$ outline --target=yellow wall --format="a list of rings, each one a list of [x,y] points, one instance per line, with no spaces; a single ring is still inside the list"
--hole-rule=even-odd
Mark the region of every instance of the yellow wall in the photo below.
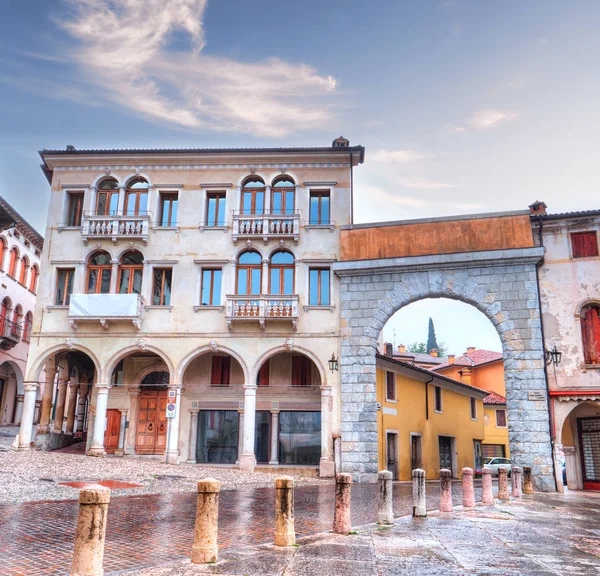
[[[508,428],[496,427],[496,409],[502,409],[506,410],[506,405],[500,405],[496,406],[486,405],[484,410],[485,414],[484,418],[485,430],[484,444],[501,444],[505,446],[505,457],[509,458],[510,456],[508,434]]]
[[[474,449],[473,440],[484,440],[483,405],[482,399],[477,399],[477,420],[470,420],[470,396],[446,389],[442,389],[442,401],[443,413],[439,414],[434,411],[434,384],[428,384],[429,408],[429,419],[426,418],[425,383],[396,373],[396,403],[386,401],[386,371],[393,368],[384,368],[377,366],[377,401],[381,403],[383,409],[378,412],[378,433],[379,469],[385,469],[387,464],[385,451],[386,441],[386,430],[398,432],[398,455],[400,480],[411,480],[411,433],[422,433],[422,465],[428,479],[439,479],[439,452],[438,435],[456,437],[457,469],[452,472],[459,477],[462,467],[474,467]],[[383,408],[393,409],[397,410],[397,415],[385,414]]]
[[[504,396],[506,395],[503,361],[496,361],[487,364],[471,367],[470,372],[470,376],[464,375],[463,377],[458,373],[466,367],[462,366],[450,365],[449,366],[436,370],[436,372],[443,375],[488,391],[492,391]]]

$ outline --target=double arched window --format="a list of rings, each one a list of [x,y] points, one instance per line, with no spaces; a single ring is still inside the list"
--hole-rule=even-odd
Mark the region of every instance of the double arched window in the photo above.
[[[119,266],[118,291],[121,294],[129,294],[133,293],[140,294],[142,289],[143,267],[143,256],[140,252],[133,250],[125,253],[121,258]]]
[[[239,256],[237,265],[236,282],[236,293],[242,295],[251,294],[256,295],[261,293],[262,272],[261,255],[255,251],[246,251]]]
[[[117,181],[113,179],[105,179],[98,185],[96,203],[96,214],[102,216],[116,215],[118,210],[119,187]]]
[[[242,187],[241,202],[241,213],[244,215],[264,214],[265,200],[265,190],[266,190],[264,181],[259,176],[251,176],[245,180]]]
[[[295,203],[295,183],[290,177],[286,176],[276,179],[273,183],[271,197],[271,213],[277,215],[291,215],[294,213]]]
[[[23,326],[22,339],[28,342],[30,339],[33,319],[31,311],[26,313],[24,322]]]
[[[19,258],[19,253],[17,248],[13,247],[10,251],[10,257],[8,271],[8,275],[16,279],[17,266]]]
[[[600,305],[595,303],[586,305],[581,309],[580,316],[585,364],[600,364]]]
[[[295,272],[294,256],[290,252],[284,251],[277,251],[272,256],[269,265],[269,294],[287,295],[294,294]]]
[[[29,289],[34,295],[37,291],[37,287],[39,275],[39,270],[38,265],[34,264],[31,270]]]
[[[21,305],[17,305],[14,309],[13,314],[11,330],[12,337],[19,338],[19,331],[21,323],[23,319],[23,311]]]
[[[129,216],[147,215],[148,197],[149,183],[145,180],[141,178],[136,178],[128,183],[125,198],[125,214]]]
[[[26,286],[28,272],[29,272],[30,265],[28,257],[25,255],[22,259],[21,269],[20,270],[19,281],[21,285]]]
[[[111,280],[111,256],[106,252],[96,252],[88,258],[86,293],[109,293]]]
[[[11,302],[9,298],[5,297],[2,302],[0,306],[0,336],[4,336],[9,325],[6,320],[10,321],[9,317],[9,312],[11,308]]]

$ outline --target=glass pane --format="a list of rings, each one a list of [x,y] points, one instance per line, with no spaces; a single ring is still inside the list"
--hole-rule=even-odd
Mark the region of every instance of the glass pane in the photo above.
[[[200,410],[198,418],[198,438],[196,454],[197,462],[204,463],[235,463],[238,453],[238,411],[214,411]]]
[[[110,196],[110,205],[109,207],[110,211],[110,215],[113,215],[117,214],[118,206],[118,193],[112,193]]]
[[[244,268],[240,268],[238,271],[238,278],[237,287],[238,285],[237,294],[244,295],[248,293],[247,289],[248,269]]]
[[[285,205],[285,213],[289,215],[289,214],[293,214],[294,210],[294,191],[288,191],[284,194],[286,194]]]
[[[67,289],[66,296],[66,300],[65,304],[69,304],[70,300],[70,294],[71,296],[73,290],[74,272],[72,269],[67,272],[68,276]]]
[[[105,180],[100,184],[99,189],[106,190],[114,190],[118,188],[118,185],[116,181],[112,180]]]
[[[169,307],[170,303],[171,290],[172,274],[172,270],[168,269],[169,270],[165,270],[165,277],[163,290],[164,290],[163,297],[164,295],[164,305]]]
[[[263,191],[258,191],[260,192],[256,192],[255,199],[255,214],[263,214],[264,212],[264,195],[265,195]]]
[[[216,226],[216,216],[217,198],[213,197],[208,197],[207,214],[207,226]]]
[[[309,222],[314,225],[319,224],[318,216],[319,214],[318,210],[319,208],[319,197],[311,194],[310,201],[310,213]]]
[[[270,271],[270,294],[281,294],[280,278],[280,274],[281,268],[272,268]]]
[[[121,272],[120,280],[119,293],[123,294],[127,294],[129,291],[129,279],[131,270],[129,269],[123,269]]]
[[[142,270],[134,270],[134,274],[133,287],[132,292],[139,294],[141,293],[142,281],[142,277],[143,273]]]
[[[88,278],[87,293],[95,293],[98,274],[97,270],[91,269],[93,270],[89,270],[88,274]]]
[[[214,270],[213,273],[213,297],[211,305],[217,306],[221,304],[221,286],[222,270]]]
[[[258,463],[267,463],[269,460],[269,444],[270,422],[270,412],[266,411],[256,411],[255,416],[255,455]]]
[[[103,269],[101,273],[101,279],[100,292],[104,294],[109,293],[110,291],[111,270],[107,269]]]
[[[93,255],[90,260],[90,264],[99,266],[106,265],[110,264],[110,260],[111,258],[109,254],[105,252],[100,252]]]
[[[162,270],[156,268],[153,272],[154,279],[153,280],[153,293],[152,304],[156,306],[161,304],[161,293],[162,275]]]
[[[57,287],[56,298],[55,303],[58,305],[62,305],[64,301],[64,292],[66,277],[65,271],[58,271]],[[3,304],[4,317],[6,314],[4,304]]]
[[[311,269],[309,273],[309,306],[315,306],[319,305],[318,292],[319,271],[315,269]]]
[[[321,300],[320,304],[324,306],[330,306],[330,271],[324,268],[321,272]]]
[[[217,201],[218,203],[218,219],[217,226],[225,226],[226,204],[226,196],[220,196]]]
[[[271,264],[294,264],[294,258],[292,254],[288,252],[281,251],[274,254],[271,258]]]
[[[275,183],[273,187],[279,187],[283,188],[290,187],[290,188],[295,186],[294,182],[291,179],[287,178],[283,178]]]
[[[171,219],[169,223],[170,226],[174,226],[177,225],[178,219],[178,199],[179,198],[175,197],[171,200]]]
[[[142,215],[146,215],[147,213],[147,204],[148,196],[146,192],[140,194],[139,199],[139,209],[137,213],[137,214]]]
[[[143,264],[143,255],[139,252],[135,251],[131,251],[122,256],[121,262],[126,265],[137,264]]]
[[[161,203],[161,226],[169,226],[170,224],[169,215],[169,211],[171,203],[169,198],[162,198]]]
[[[99,193],[98,198],[97,211],[98,215],[107,215],[107,194],[105,193]]]
[[[328,195],[323,195],[321,198],[321,219],[320,224],[326,225],[330,223],[330,200]]]
[[[281,214],[282,206],[282,192],[276,190],[273,194],[273,200],[272,213],[275,214]]]
[[[252,192],[244,192],[243,195],[243,204],[242,208],[243,214],[248,215],[252,213]]]
[[[201,305],[207,306],[212,304],[210,300],[210,292],[212,271],[208,270],[204,270],[202,276],[202,284]]]
[[[128,193],[126,197],[125,210],[125,214],[128,215],[135,215],[136,194],[134,194]]]
[[[283,273],[284,275],[284,279],[283,294],[289,295],[294,293],[294,270],[290,268],[286,268]]]
[[[251,294],[261,294],[261,272],[260,268],[256,269],[251,269]]]
[[[261,264],[261,257],[259,253],[255,252],[246,252],[240,256],[239,261],[240,264]]]
[[[321,450],[320,443],[321,418],[320,412],[280,412],[279,460],[280,464],[309,464],[313,465],[319,463]]]

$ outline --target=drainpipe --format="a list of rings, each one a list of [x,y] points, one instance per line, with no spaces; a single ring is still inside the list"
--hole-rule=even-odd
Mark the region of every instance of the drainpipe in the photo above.
[[[426,420],[430,419],[429,418],[428,398],[428,385],[433,382],[434,378],[433,375],[430,380],[425,382],[425,390],[426,410]]]
[[[555,434],[555,426],[553,414],[553,406],[549,392],[549,379],[546,361],[546,350],[541,297],[539,274],[539,269],[543,264],[544,258],[536,264],[536,279],[538,298],[538,305],[540,312],[540,324],[542,341],[543,355],[543,362],[547,393],[547,406],[549,422],[549,428],[551,439],[551,454],[553,473],[555,484],[555,490],[558,491],[558,486],[556,464],[554,456]],[[539,243],[542,248],[545,248],[543,240],[543,220],[540,218],[539,234]]]

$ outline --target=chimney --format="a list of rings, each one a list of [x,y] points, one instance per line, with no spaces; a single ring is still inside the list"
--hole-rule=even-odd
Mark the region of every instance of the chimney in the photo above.
[[[393,344],[391,343],[385,343],[385,355],[389,357],[392,357],[393,355]]]
[[[471,385],[471,370],[467,368],[460,370],[459,375],[460,373],[461,380],[463,383]]]
[[[333,148],[345,148],[349,147],[349,140],[345,138],[341,135],[340,137],[333,140],[332,145]]]
[[[398,352],[401,354],[405,354],[406,352],[406,346],[404,344],[400,344],[398,347]]]
[[[477,347],[468,347],[466,352],[467,354],[471,354],[471,353],[475,352],[476,348]]]
[[[434,348],[432,349],[429,351],[430,356],[437,358],[438,356],[438,350]]]
[[[547,206],[543,201],[537,201],[537,200],[529,206],[530,211],[530,215],[537,216],[543,216],[548,214],[546,210]]]
[[[456,357],[453,353],[452,355],[448,355],[448,364],[454,364],[456,359]]]

